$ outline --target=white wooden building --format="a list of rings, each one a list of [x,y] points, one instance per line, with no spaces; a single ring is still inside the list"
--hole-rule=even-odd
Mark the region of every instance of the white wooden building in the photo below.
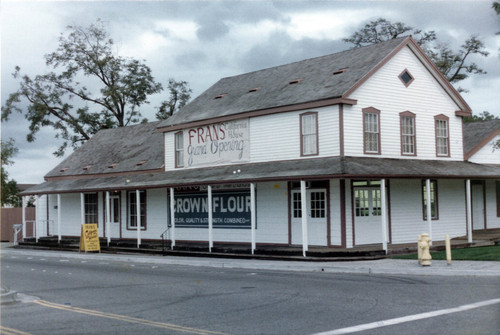
[[[470,155],[464,149],[464,117],[471,114],[470,107],[440,73],[410,36],[369,46],[222,79],[166,121],[102,131],[46,175],[45,182],[22,194],[39,196],[38,221],[52,224],[39,224],[38,235],[79,236],[81,223],[98,223],[100,236],[109,239],[135,239],[138,246],[146,239],[156,240],[167,231],[173,246],[181,242],[202,242],[211,247],[216,243],[250,244],[252,251],[260,245],[302,246],[305,254],[310,246],[351,248],[362,245],[379,244],[386,250],[387,245],[414,242],[419,234],[428,232],[434,241],[443,240],[446,234],[452,237],[468,235],[471,242],[474,229],[500,228],[500,168],[481,159],[481,149]]]

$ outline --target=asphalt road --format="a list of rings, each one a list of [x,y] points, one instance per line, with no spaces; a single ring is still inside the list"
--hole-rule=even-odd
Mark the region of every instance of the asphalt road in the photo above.
[[[39,256],[32,251],[1,254],[1,286],[19,292],[19,302],[1,305],[1,334],[8,334],[281,334],[349,333],[363,334],[500,334],[500,278],[496,276],[475,277],[469,276],[422,276],[309,272],[204,267],[128,261],[122,258],[95,258],[47,257],[41,252]]]

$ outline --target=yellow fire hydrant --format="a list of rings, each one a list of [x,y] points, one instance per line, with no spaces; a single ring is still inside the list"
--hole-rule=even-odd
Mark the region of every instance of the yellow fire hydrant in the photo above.
[[[418,240],[418,260],[420,265],[425,266],[430,266],[431,264],[431,260],[432,258],[430,252],[431,241],[430,236],[426,233],[419,235]]]

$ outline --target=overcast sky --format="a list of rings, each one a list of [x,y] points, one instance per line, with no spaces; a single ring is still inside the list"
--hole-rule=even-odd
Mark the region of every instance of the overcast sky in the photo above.
[[[192,98],[198,95],[221,78],[313,57],[335,53],[351,47],[341,39],[347,37],[370,21],[382,17],[394,22],[400,21],[410,26],[424,30],[435,30],[439,40],[457,49],[471,33],[480,36],[491,56],[471,59],[489,73],[460,82],[460,86],[471,91],[462,95],[476,114],[485,111],[500,116],[500,35],[495,35],[500,29],[500,19],[491,7],[493,1],[291,1],[178,1],[108,1],[104,2],[88,1],[79,2],[71,1],[35,2],[1,1],[1,96],[3,105],[9,94],[15,91],[20,84],[10,76],[17,64],[23,72],[32,76],[46,72],[43,56],[57,49],[59,35],[69,25],[88,26],[99,18],[103,20],[116,44],[116,51],[121,55],[142,60],[150,67],[155,78],[166,87],[169,78],[187,81],[193,90]],[[8,168],[9,175],[19,183],[41,183],[43,176],[61,160],[51,155],[62,143],[54,137],[54,130],[45,129],[39,133],[34,143],[25,142],[28,124],[21,115],[13,115],[9,121],[2,123],[2,139],[14,138],[20,152],[14,157],[15,164]],[[151,104],[142,109],[143,115],[153,122],[156,107],[168,96],[164,93],[150,98]]]

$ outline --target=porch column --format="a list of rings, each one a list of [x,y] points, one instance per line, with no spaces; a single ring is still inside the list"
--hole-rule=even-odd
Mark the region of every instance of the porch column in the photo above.
[[[253,255],[256,248],[256,214],[255,207],[256,209],[255,188],[255,184],[251,182],[250,187],[250,192],[251,200],[250,198],[251,220],[251,251],[252,255]]]
[[[212,198],[212,189],[210,185],[208,185],[208,220],[209,248],[209,252],[211,252],[213,247],[213,227]]]
[[[308,251],[308,218],[307,203],[306,182],[303,180],[301,180],[301,201],[302,223],[302,234],[303,254],[304,258],[306,255],[306,251]]]
[[[57,215],[57,221],[58,239],[58,243],[60,243],[62,238],[61,231],[61,195],[59,194],[57,194],[57,210],[58,208]]]
[[[431,201],[431,183],[430,179],[426,179],[426,200],[427,198],[426,209],[427,216],[428,228],[429,232],[428,233],[432,244],[433,239],[432,230],[432,220]]]
[[[468,242],[472,244],[472,213],[471,192],[471,182],[469,178],[467,181],[466,179],[466,194],[467,214],[467,228]]]
[[[106,191],[106,224],[105,222],[106,228],[107,245],[109,248],[110,242],[110,238],[111,240],[110,233],[110,195],[109,191]]]
[[[137,211],[136,209],[137,217],[136,223],[137,235],[137,248],[139,248],[141,244],[141,215],[140,196],[140,191],[138,190],[136,190],[136,203]]]
[[[23,240],[26,239],[26,213],[25,213],[27,205],[27,201],[25,196],[22,196],[22,236]]]
[[[84,205],[85,207],[84,198],[84,193],[80,193],[81,212],[81,225],[85,224],[85,212]]]
[[[170,213],[171,233],[171,247],[172,251],[175,245],[175,208],[174,203],[175,205],[174,194],[174,189],[172,186],[170,189]]]
[[[39,237],[38,221],[39,215],[40,199],[40,195],[36,195],[35,199],[35,207],[36,205],[35,212],[35,222],[34,226],[35,232],[36,243],[38,243]]]
[[[386,191],[386,186],[385,188],[386,181],[385,179],[381,179],[381,211],[381,215],[382,237],[383,249],[387,255],[387,216]]]

